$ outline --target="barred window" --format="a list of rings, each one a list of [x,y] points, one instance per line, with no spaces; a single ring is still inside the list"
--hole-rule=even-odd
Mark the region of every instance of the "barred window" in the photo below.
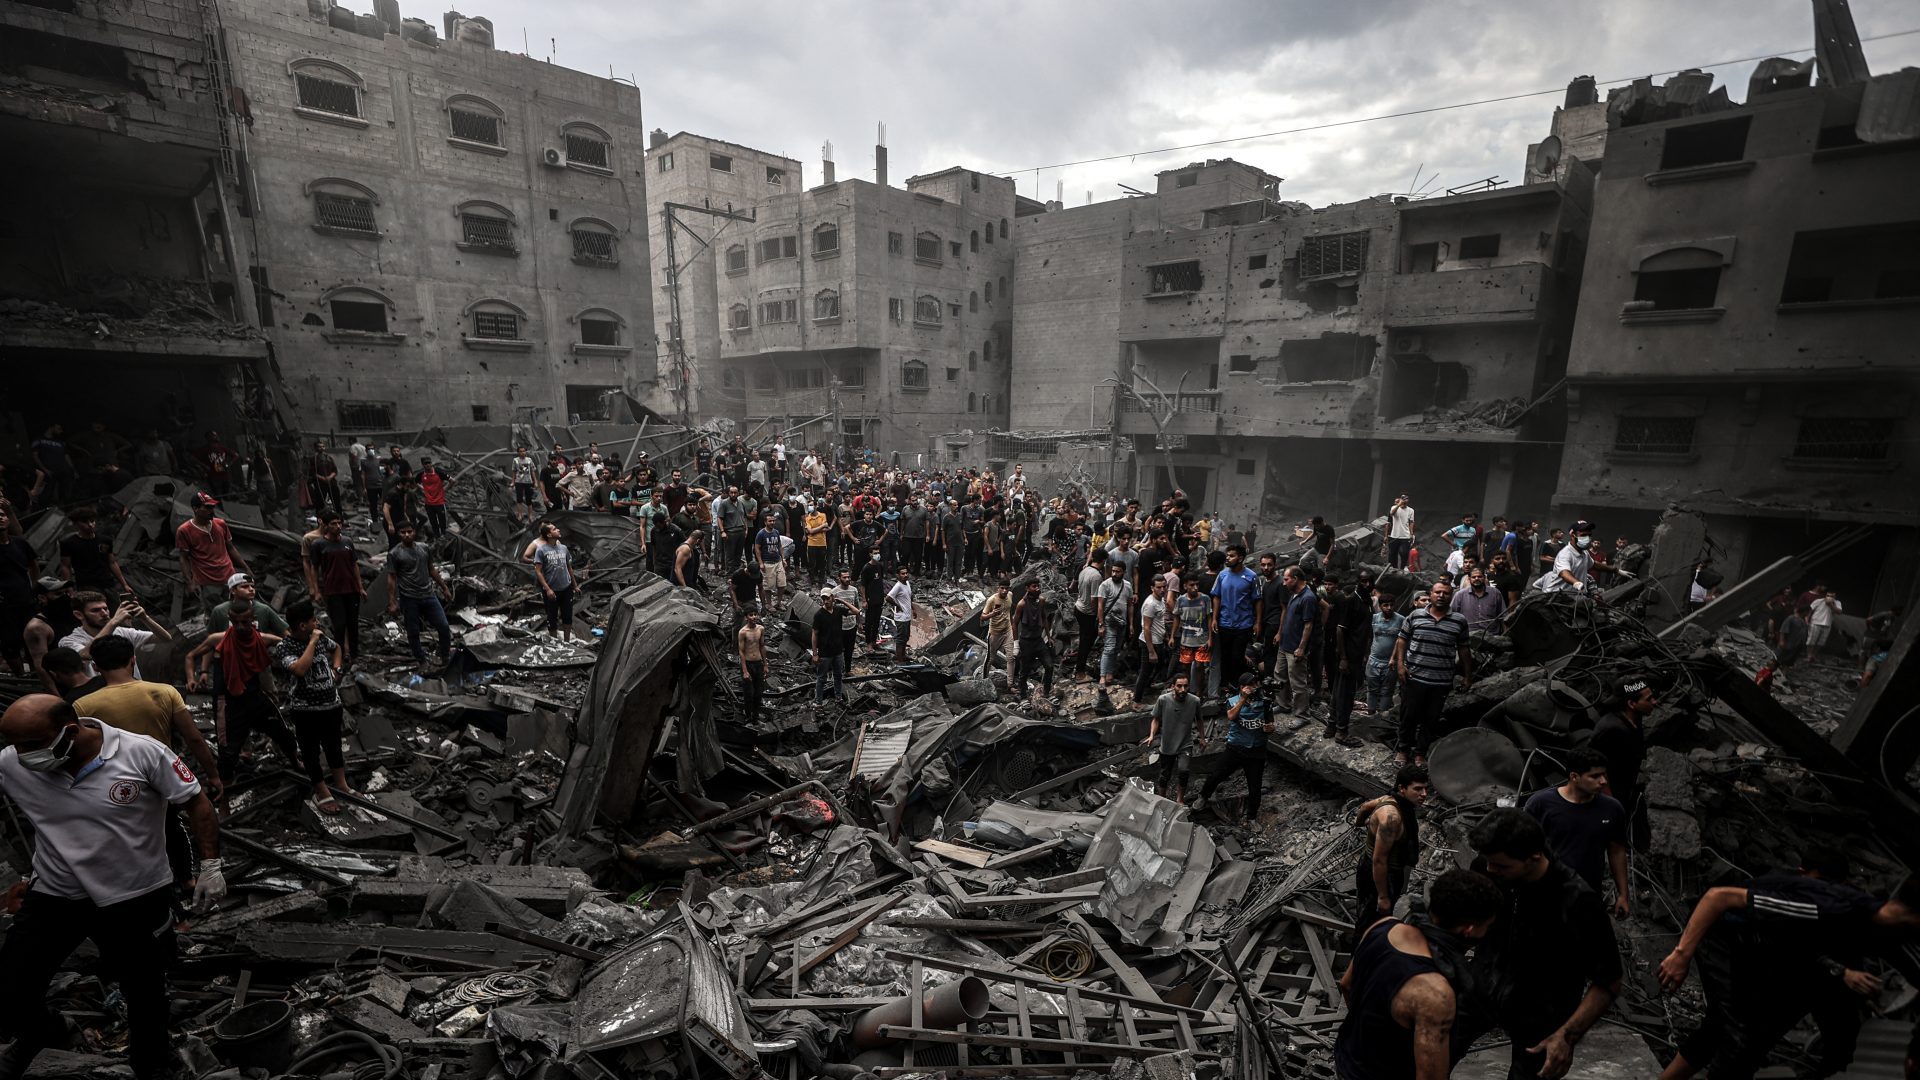
[[[748,268],[748,252],[744,246],[736,245],[727,249],[725,257],[726,263],[726,271],[730,274],[744,273]]]
[[[1150,294],[1184,293],[1198,291],[1203,281],[1199,263],[1195,261],[1184,261],[1150,267]]]
[[[728,325],[730,329],[739,330],[748,329],[752,326],[751,312],[748,306],[744,304],[736,304],[729,307]]]
[[[396,402],[348,401],[338,401],[336,405],[337,425],[340,431],[361,432],[384,432],[396,430]]]
[[[843,386],[856,389],[866,388],[866,369],[860,365],[854,364],[841,367],[840,381]]]
[[[571,232],[574,261],[592,265],[611,265],[617,263],[617,237],[612,233],[603,229],[576,223]]]
[[[888,306],[889,320],[896,323],[905,321],[906,311],[906,303],[905,298],[889,298]]]
[[[483,310],[474,312],[474,336],[479,339],[515,341],[521,340],[519,315],[512,312],[490,311]]]
[[[912,390],[925,390],[929,388],[928,366],[924,363],[916,360],[908,360],[903,362],[901,369],[901,388]]]
[[[887,243],[888,253],[892,255],[904,255],[905,245],[904,233],[889,231],[887,235]]]
[[[942,304],[937,298],[930,295],[923,295],[915,299],[914,316],[915,322],[930,325],[940,325],[942,321]]]
[[[476,110],[456,107],[449,110],[450,126],[453,138],[493,146],[503,146],[500,116]]]
[[[296,72],[295,77],[300,107],[347,117],[360,118],[359,89],[353,83],[308,72]]]
[[[824,290],[817,294],[814,300],[814,320],[832,320],[840,318],[840,295],[834,290]]]
[[[790,236],[772,237],[759,241],[757,248],[757,261],[763,264],[769,261],[785,258],[797,258],[797,237]]]
[[[1830,461],[1886,461],[1901,424],[1897,418],[1807,417],[1800,420],[1793,455],[1800,459]]]
[[[823,223],[815,228],[813,236],[813,249],[815,254],[837,252],[839,246],[837,224]]]
[[[1684,455],[1692,453],[1695,433],[1696,417],[1637,416],[1628,415],[1618,418],[1613,451],[1623,453]]]
[[[760,304],[759,319],[760,324],[789,323],[797,321],[797,301],[790,299],[764,302]]]
[[[516,249],[512,233],[512,223],[506,219],[484,214],[466,212],[461,214],[462,242],[466,246],[512,254]]]
[[[936,263],[941,261],[941,239],[937,234],[930,232],[922,232],[915,237],[915,257],[923,261]]]
[[[580,130],[570,130],[565,133],[566,155],[569,165],[580,165],[606,170],[611,170],[610,143],[604,138],[591,132]]]
[[[789,389],[812,389],[825,387],[825,372],[823,368],[812,367],[810,368],[793,369],[786,372],[786,384]]]
[[[327,228],[374,234],[378,232],[372,199],[333,192],[315,191],[314,196],[316,224]]]
[[[1351,276],[1364,272],[1369,236],[1366,231],[1307,237],[1303,239],[1297,261],[1297,276],[1303,279],[1331,276]]]

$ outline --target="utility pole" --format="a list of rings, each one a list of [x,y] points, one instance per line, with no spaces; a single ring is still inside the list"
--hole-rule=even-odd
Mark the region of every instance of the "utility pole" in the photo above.
[[[676,230],[683,231],[699,244],[701,250],[694,257],[711,250],[710,238],[703,237],[678,217],[678,213],[697,214],[727,221],[753,223],[757,213],[751,209],[744,214],[729,207],[725,209],[668,202],[662,207],[663,226],[667,250],[667,275],[670,315],[669,327],[673,369],[677,377],[673,390],[680,427],[690,428],[690,366],[686,352],[680,284],[681,275],[685,268],[680,265],[677,251]]]
[[[830,444],[833,448],[833,454],[836,467],[844,467],[844,448],[845,434],[842,419],[839,391],[841,383],[837,371],[830,371],[828,387],[833,428],[833,438]]]

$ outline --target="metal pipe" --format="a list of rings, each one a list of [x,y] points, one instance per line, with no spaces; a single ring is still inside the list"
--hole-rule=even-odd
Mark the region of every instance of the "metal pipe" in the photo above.
[[[988,1012],[989,992],[986,983],[978,977],[968,975],[943,985],[925,994],[921,1002],[922,1012],[921,1027],[925,1029],[955,1029],[965,1022],[982,1020]],[[853,1046],[865,1048],[886,1046],[899,1041],[879,1034],[883,1025],[902,1026],[911,1024],[913,1001],[910,993],[864,1013],[855,1022],[852,1037]]]

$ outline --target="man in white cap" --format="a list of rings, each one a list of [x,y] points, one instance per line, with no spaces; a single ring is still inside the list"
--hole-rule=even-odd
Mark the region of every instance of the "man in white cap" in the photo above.
[[[116,976],[127,1009],[133,1075],[139,1080],[173,1075],[166,970],[174,955],[173,875],[163,831],[168,805],[182,806],[203,856],[193,888],[193,907],[205,911],[226,894],[215,813],[197,778],[172,750],[150,737],[123,732],[77,714],[72,705],[51,694],[29,694],[12,703],[0,717],[0,788],[27,816],[37,840],[31,882],[0,953],[0,1033],[14,1036],[0,1060],[0,1080],[23,1078],[34,1055],[61,1038],[65,1023],[47,1007],[47,990],[57,968],[82,940],[93,939],[107,970]]]
[[[216,606],[207,619],[208,634],[224,631],[230,624],[230,607],[233,602],[246,602],[252,604],[259,630],[281,637],[289,635],[289,627],[283,615],[257,598],[257,587],[250,574],[237,572],[227,578],[228,602]]]
[[[1536,588],[1546,592],[1559,592],[1563,591],[1584,592],[1590,588],[1589,576],[1593,561],[1591,553],[1594,525],[1583,518],[1572,525],[1567,543],[1554,557],[1553,566],[1534,583]]]

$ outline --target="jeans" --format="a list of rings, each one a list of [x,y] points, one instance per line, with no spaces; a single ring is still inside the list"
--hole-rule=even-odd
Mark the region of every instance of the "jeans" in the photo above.
[[[362,596],[355,593],[325,595],[325,606],[336,639],[341,643],[347,661],[357,660],[360,654],[360,641],[359,630]]]
[[[438,537],[444,535],[448,530],[448,512],[445,503],[436,505],[430,503],[425,505],[425,512],[430,536]]]
[[[1042,637],[1023,637],[1019,639],[1014,669],[1014,680],[1017,692],[1023,695],[1027,692],[1028,681],[1036,667],[1042,668],[1042,692],[1050,694],[1054,675],[1055,663],[1052,649]]]
[[[1010,631],[989,631],[986,637],[986,655],[980,677],[984,677],[996,667],[996,654],[1001,664],[1011,672],[1012,665],[1007,648],[1010,638]]]
[[[1398,750],[1424,757],[1436,734],[1435,729],[1441,717],[1451,686],[1425,683],[1409,678],[1403,686],[1398,727]]]
[[[1105,628],[1100,657],[1100,673],[1103,679],[1116,676],[1123,665],[1123,656],[1122,652],[1126,639],[1125,626],[1108,622]]]
[[[956,538],[949,537],[945,545],[945,558],[947,569],[947,576],[952,579],[958,579],[961,575],[964,552],[962,543]]]
[[[552,595],[544,598],[545,620],[545,629],[549,632],[555,632],[562,626],[570,628],[573,621],[573,608],[575,593],[574,586],[570,584],[564,587],[553,589]]]
[[[0,984],[0,1033],[10,1032],[17,1040],[14,1052],[30,1056],[49,1044],[63,1042],[64,1023],[48,1008],[46,997],[51,980],[63,961],[84,940],[92,938],[108,973],[118,982],[127,1008],[134,1076],[141,1079],[163,1075],[172,1063],[166,971],[175,956],[171,884],[134,898],[101,907],[85,899],[63,898],[29,890],[0,951],[0,968],[7,976]]]
[[[301,759],[293,736],[275,707],[263,694],[237,698],[224,694],[225,737],[220,742],[217,759],[221,781],[224,786],[233,780],[241,754],[255,731],[266,735],[291,765]],[[216,670],[215,679],[223,678]]]
[[[1402,570],[1406,569],[1412,544],[1411,538],[1404,539],[1388,539],[1388,561],[1393,569]]]
[[[1382,715],[1391,710],[1395,694],[1396,676],[1391,665],[1384,663],[1376,665],[1370,661],[1366,675],[1366,700],[1369,711],[1376,715]]]
[[[1248,818],[1257,817],[1268,751],[1265,745],[1244,746],[1228,743],[1228,762],[1213,774],[1201,792],[1202,798],[1210,802],[1219,786],[1237,771],[1244,775],[1248,793],[1243,816]]]
[[[317,784],[327,777],[321,766],[323,759],[327,770],[340,770],[344,768],[342,741],[343,710],[338,705],[330,709],[318,710],[289,709],[297,740],[301,763],[310,782]]]
[[[1374,879],[1371,852],[1363,851],[1356,867],[1356,920],[1351,944],[1356,944],[1367,928],[1382,917],[1378,910],[1379,893]],[[1388,894],[1389,910],[1404,892],[1409,873],[1408,868],[1388,864]]]
[[[400,596],[398,601],[407,635],[410,651],[415,660],[424,662],[426,658],[421,642],[422,623],[432,626],[438,635],[438,657],[443,663],[447,660],[450,648],[450,626],[446,612],[439,598],[435,596],[416,598]]]
[[[818,703],[826,699],[826,687],[829,677],[831,677],[834,698],[842,701],[846,700],[843,683],[846,668],[844,653],[817,657],[816,665],[814,701]]]

